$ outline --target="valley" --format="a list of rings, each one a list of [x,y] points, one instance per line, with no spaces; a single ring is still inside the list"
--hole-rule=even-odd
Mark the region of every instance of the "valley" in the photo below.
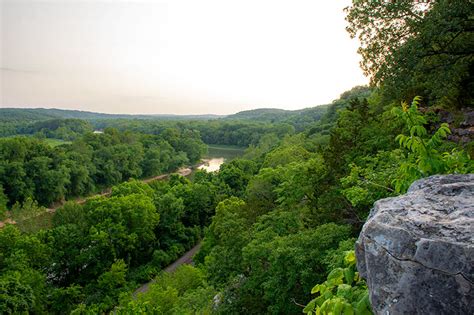
[[[2,14],[0,86],[0,314],[161,314],[165,315],[274,314],[341,315],[399,314],[472,314],[473,288],[472,225],[474,197],[474,34],[472,1],[451,0],[421,1],[252,1],[225,2],[207,1],[6,1],[0,1]]]

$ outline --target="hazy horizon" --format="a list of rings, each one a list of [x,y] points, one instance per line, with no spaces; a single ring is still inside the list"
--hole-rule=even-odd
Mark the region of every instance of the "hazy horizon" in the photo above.
[[[73,1],[0,0],[1,19],[0,28],[0,106],[18,108],[59,108],[106,113],[133,114],[224,115],[257,108],[301,109],[329,103],[351,87],[369,83],[358,66],[357,41],[351,40],[346,32],[343,9],[351,1],[325,2],[305,1],[241,1],[234,3],[219,1],[95,1],[91,0]]]

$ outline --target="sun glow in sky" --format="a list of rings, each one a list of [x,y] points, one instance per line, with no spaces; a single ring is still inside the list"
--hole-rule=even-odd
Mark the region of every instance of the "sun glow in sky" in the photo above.
[[[72,0],[43,1],[27,0],[1,0],[0,67],[0,107],[51,107],[113,113],[196,114],[227,114],[254,108],[269,107],[296,109],[329,103],[350,87],[368,83],[358,65],[360,59],[356,52],[358,43],[346,34],[343,8],[351,1],[285,0],[241,0],[237,1],[223,0],[114,1]]]

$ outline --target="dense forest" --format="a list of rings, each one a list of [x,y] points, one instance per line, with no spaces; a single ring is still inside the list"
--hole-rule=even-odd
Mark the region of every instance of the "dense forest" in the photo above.
[[[70,143],[53,147],[41,139],[33,137],[17,137],[0,139],[0,184],[9,206],[23,202],[29,198],[36,200],[40,205],[47,206],[56,201],[75,196],[83,196],[125,181],[132,178],[150,177],[168,171],[174,170],[181,166],[197,162],[205,151],[206,147],[199,137],[199,133],[188,130],[182,132],[176,129],[165,129],[160,136],[142,134],[130,132],[120,132],[115,129],[110,128],[99,134],[88,132],[81,137]]]
[[[88,120],[75,117],[0,121],[0,128],[7,137],[0,139],[0,214],[3,218],[14,217],[17,222],[0,228],[0,313],[73,314],[301,314],[372,314],[366,286],[355,270],[354,242],[375,200],[404,193],[414,180],[435,174],[474,172],[473,107],[474,10],[472,2],[440,0],[423,4],[417,1],[388,2],[356,1],[346,9],[349,34],[361,40],[362,68],[372,80],[370,87],[355,87],[330,104],[298,111],[260,110],[244,112],[218,119],[167,120],[118,118]],[[205,154],[206,144],[246,146],[245,155],[222,164],[219,172],[196,171],[190,178],[172,174],[167,180],[144,183],[139,180],[197,163]],[[202,245],[191,265],[183,265],[171,274],[161,271],[197,243]],[[53,202],[69,200],[44,222],[39,219]],[[73,202],[73,197],[90,195],[110,187],[110,196],[97,196],[80,203]],[[134,294],[137,287],[153,279],[146,293]],[[53,147],[47,138],[67,140]],[[6,129],[25,135],[10,137]]]

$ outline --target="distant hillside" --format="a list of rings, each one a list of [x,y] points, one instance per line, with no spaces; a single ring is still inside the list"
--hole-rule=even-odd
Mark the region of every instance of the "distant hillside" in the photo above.
[[[207,114],[207,115],[139,115],[117,114],[109,114],[75,110],[52,109],[36,108],[0,108],[0,136],[8,136],[34,129],[42,125],[30,125],[35,122],[62,119],[78,119],[85,120],[92,124],[94,128],[102,129],[108,126],[116,127],[121,124],[120,120],[174,121],[183,120],[201,120],[206,121],[212,119],[218,119],[238,121],[245,121],[254,123],[283,124],[288,124],[293,126],[297,132],[305,130],[309,127],[316,128],[318,130],[329,129],[331,125],[335,120],[337,110],[346,107],[352,98],[356,98],[367,97],[370,92],[370,88],[363,86],[358,86],[341,94],[340,98],[331,104],[323,105],[297,110],[288,110],[272,108],[262,108],[251,110],[242,111],[228,116]],[[60,123],[58,121],[47,122],[48,126]],[[318,121],[318,126],[313,125]]]
[[[371,92],[370,88],[366,86],[357,86],[339,95],[339,99],[335,100],[330,104],[323,105],[297,110],[287,110],[271,108],[264,108],[242,111],[232,115],[226,116],[224,120],[238,120],[259,122],[272,123],[286,123],[292,125],[298,133],[309,127],[313,128],[313,132],[320,132],[322,129],[328,131],[336,120],[336,115],[337,111],[348,106],[352,99],[365,98],[369,96]]]
[[[112,119],[146,119],[169,120],[202,120],[219,118],[224,116],[214,115],[138,115],[116,114],[109,114],[92,112],[75,110],[49,109],[39,108],[0,108],[0,121],[36,121],[63,118],[63,119],[70,118],[89,120]]]
[[[285,122],[294,123],[300,120],[312,121],[319,120],[324,115],[331,106],[334,106],[337,110],[345,106],[350,99],[369,97],[371,90],[368,86],[357,86],[339,95],[339,99],[333,101],[332,104],[322,105],[296,110],[288,110],[272,108],[262,108],[238,112],[238,113],[226,116],[225,119],[240,120],[247,120],[267,122]]]
[[[264,121],[270,120],[276,117],[280,118],[285,117],[291,115],[292,111],[280,109],[272,108],[261,108],[257,109],[249,110],[239,112],[228,116],[225,118],[232,119],[239,119],[262,120],[266,120]]]
[[[326,113],[330,105],[321,105],[315,107],[298,110],[268,109],[264,108],[239,112],[225,117],[225,119],[232,120],[239,120],[274,123],[287,123],[293,125],[297,131],[304,130],[309,125],[321,119]]]

